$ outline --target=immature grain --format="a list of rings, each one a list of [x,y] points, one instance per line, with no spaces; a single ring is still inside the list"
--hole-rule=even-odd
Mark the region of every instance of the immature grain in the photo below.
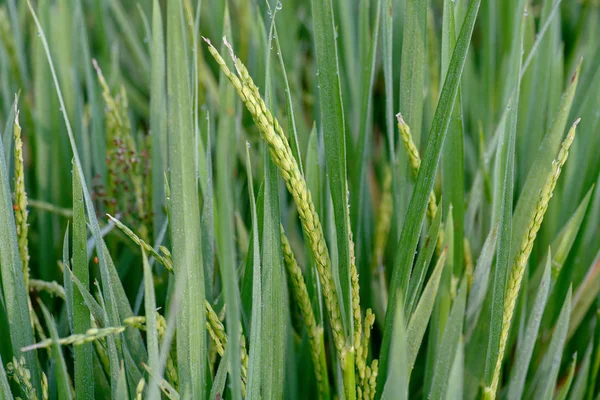
[[[143,396],[143,392],[146,385],[145,379],[142,376],[139,381],[136,387],[136,400],[142,400]]]
[[[374,256],[373,267],[377,268],[383,265],[384,254],[391,223],[391,218],[393,210],[393,205],[391,187],[391,169],[386,167],[383,180],[382,189],[382,195],[378,211],[375,229],[374,248]]]
[[[63,287],[55,281],[50,282],[34,279],[29,280],[29,290],[37,292],[45,292],[49,294],[54,297],[57,297],[61,299],[66,299],[65,291]]]
[[[315,375],[320,393],[323,398],[329,397],[329,385],[327,377],[327,370],[322,368],[321,359],[321,354],[324,350],[323,335],[323,328],[317,325],[316,320],[302,272],[298,265],[288,240],[282,226],[280,226],[281,239],[284,262],[291,284],[294,297],[300,309],[300,312],[305,323],[309,340],[311,354],[315,371]]]
[[[340,307],[332,273],[331,262],[325,240],[321,223],[312,201],[310,192],[296,162],[287,139],[280,125],[267,108],[251,78],[247,70],[238,58],[234,56],[228,44],[239,77],[232,73],[219,53],[209,40],[205,39],[209,46],[209,50],[223,72],[232,83],[245,105],[268,145],[271,157],[280,170],[288,189],[291,194],[298,209],[304,233],[312,250],[323,289],[326,305],[330,318],[335,345],[343,366],[346,350]]]
[[[368,355],[369,345],[371,330],[375,321],[375,317],[370,307],[366,312],[364,323],[364,331],[362,334],[362,342],[360,348],[360,350],[356,352],[356,361],[357,369],[360,381],[360,389],[361,387],[364,395],[364,390],[367,390],[368,380],[366,372],[369,367],[367,365],[367,359]]]
[[[401,138],[405,147],[414,176],[417,177],[420,167],[421,161],[420,156],[412,137],[408,124],[403,120],[402,115],[399,113],[396,115]],[[437,202],[435,194],[432,190],[429,197],[427,211],[427,216],[430,222],[433,219],[437,211]],[[440,228],[440,232],[442,232],[443,228]]]
[[[16,357],[13,357],[13,361],[6,364],[6,372],[8,377],[13,379],[19,386],[23,393],[26,397],[28,399],[34,400],[38,399],[35,388],[33,386],[31,380],[31,374],[26,364],[25,359],[22,355],[18,361]]]
[[[536,208],[530,222],[527,230],[521,241],[520,247],[515,257],[508,281],[506,290],[498,358],[497,358],[491,385],[485,388],[486,396],[494,400],[498,385],[501,367],[516,302],[525,270],[526,264],[531,252],[538,232],[542,223],[551,198],[562,169],[569,155],[569,149],[574,139],[577,125],[581,119],[577,119],[573,124],[562,144],[556,159],[552,163],[552,170],[548,175],[545,184],[540,193]]]
[[[75,334],[58,340],[58,345],[73,345],[75,346],[96,341],[110,335],[116,335],[125,331],[126,327],[120,326],[122,327],[94,328],[89,329],[83,334]],[[47,339],[32,345],[21,348],[22,352],[51,347],[50,346],[54,343],[52,339]]]
[[[361,352],[362,324],[362,318],[360,306],[360,291],[358,271],[356,266],[355,247],[350,222],[350,210],[348,205],[347,211],[348,211],[347,215],[349,239],[350,273],[352,297],[352,310],[354,325],[354,344],[353,342],[354,349],[357,354]],[[356,359],[359,360],[360,356]]]
[[[109,214],[107,215],[115,224],[124,233],[135,243],[142,247],[145,251],[153,257],[169,271],[169,272],[174,273],[174,269],[170,254],[166,248],[162,246],[159,249],[165,254],[164,256],[160,254],[151,246],[145,241],[138,236],[119,220],[115,218]]]
[[[228,339],[225,329],[221,321],[209,302],[205,300],[206,312],[206,326],[209,333],[214,342],[218,352],[221,357],[224,355],[226,346]],[[242,384],[242,391],[245,395],[245,384],[247,379],[249,358],[246,347],[246,341],[244,336],[242,333],[240,343],[240,349]]]
[[[13,131],[15,143],[14,155],[15,159],[15,202],[14,206],[16,227],[19,251],[21,261],[24,280],[27,289],[29,286],[29,261],[28,238],[28,229],[27,218],[28,214],[27,207],[27,194],[25,190],[23,158],[23,144],[21,134],[21,128],[19,122],[19,112],[15,106],[15,118]]]

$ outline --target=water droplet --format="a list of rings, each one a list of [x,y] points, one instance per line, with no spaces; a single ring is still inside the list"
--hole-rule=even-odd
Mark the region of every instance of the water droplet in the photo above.
[[[316,76],[319,76],[319,72],[317,69]]]
[[[268,16],[271,16],[272,14],[270,10],[267,11]]]
[[[521,54],[521,55],[525,54],[525,51],[522,47]]]
[[[279,0],[276,5],[276,10],[281,10],[282,8],[282,4]]]
[[[528,17],[529,13],[528,15],[528,10],[526,7],[524,11],[524,16],[527,17]]]
[[[41,32],[38,32],[37,35],[39,37],[41,37]]]
[[[511,106],[509,104],[507,107],[507,110],[511,110]]]
[[[149,42],[148,37],[144,37],[144,43],[148,43]]]
[[[250,149],[251,147],[250,143],[247,141],[246,144],[247,148]]]

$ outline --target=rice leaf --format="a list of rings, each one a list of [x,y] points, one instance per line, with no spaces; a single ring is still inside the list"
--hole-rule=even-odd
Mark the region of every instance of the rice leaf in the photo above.
[[[470,290],[467,306],[466,315],[466,329],[468,338],[475,328],[485,300],[489,283],[489,279],[497,238],[497,223],[487,236],[477,261],[474,271],[472,284]]]
[[[59,337],[55,321],[46,307],[40,300],[39,304],[43,314],[46,325],[50,333],[50,337],[52,341],[52,357],[54,364],[58,396],[59,399],[73,399],[70,380],[62,350],[58,341]]]
[[[278,193],[278,169],[265,150],[264,164],[265,168],[265,179],[262,242],[263,246],[262,269],[263,310],[262,317],[263,324],[261,328],[262,340],[269,344],[265,349],[262,359],[262,388],[264,398],[278,399],[282,397],[284,388],[286,324],[287,320],[284,309],[286,302],[283,291],[286,287],[283,269],[281,243],[279,223],[280,219],[280,213]]]
[[[465,172],[463,126],[463,117],[461,95],[461,88],[459,87],[452,113],[452,116],[442,154],[442,189],[444,202],[443,206],[444,212],[448,214],[448,208],[452,204],[452,214],[454,239],[452,255],[452,263],[455,275],[459,275],[463,272],[464,256],[464,243],[465,185]],[[454,9],[455,2],[450,0],[444,0],[443,11],[442,36],[442,82],[445,78],[452,53],[456,44]]]
[[[432,312],[445,263],[447,252],[443,251],[439,258],[432,274],[423,292],[407,327],[408,353],[407,357],[409,370],[413,368],[424,335]]]
[[[571,312],[571,290],[569,290],[565,299],[548,348],[541,363],[540,367],[537,371],[535,376],[532,382],[537,382],[535,394],[535,398],[544,399],[552,399],[556,385],[559,370],[569,326],[569,320]]]
[[[342,320],[347,338],[351,338],[354,330],[351,310],[352,304],[350,272],[349,228],[348,217],[348,192],[346,176],[346,135],[345,122],[339,73],[339,65],[334,22],[334,17],[331,0],[311,0],[314,35],[317,63],[317,74],[321,122],[325,146],[325,157],[328,174],[329,185],[333,207],[338,257],[337,274],[334,264],[334,276],[339,285]]]
[[[577,364],[577,353],[574,353],[570,364],[568,370],[567,375],[564,381],[560,385],[558,389],[556,394],[554,395],[554,399],[559,400],[565,400],[567,397],[567,393],[568,395],[572,384]]]
[[[149,367],[153,370],[158,370],[159,357],[157,324],[156,317],[156,304],[152,272],[148,262],[146,254],[142,248],[142,254],[144,277],[143,275],[145,296],[146,334],[148,354],[149,356],[148,361]],[[155,390],[158,384],[155,378],[151,376],[148,386],[148,394]]]
[[[218,400],[224,397],[225,391],[225,387],[229,365],[230,355],[230,348],[229,343],[225,348],[225,350],[218,367],[215,376],[209,397],[210,400]]]
[[[382,9],[382,65],[384,77],[385,91],[385,121],[387,145],[389,156],[389,164],[393,167],[390,168],[392,185],[393,200],[393,210],[394,221],[399,221],[399,210],[400,192],[398,189],[398,182],[395,151],[396,147],[394,131],[395,127],[394,112],[394,91],[393,87],[394,83],[393,68],[394,44],[393,40],[394,32],[394,2],[391,0],[385,0]],[[396,242],[397,238],[393,237],[391,242]],[[393,230],[397,233],[397,228]]]
[[[381,14],[381,0],[377,0],[375,8],[375,22],[368,48],[368,52],[361,68],[362,72],[362,77],[361,81],[363,84],[361,99],[360,118],[359,132],[355,155],[359,161],[358,164],[358,171],[354,177],[356,190],[352,191],[352,205],[351,212],[354,217],[352,219],[352,231],[357,233],[368,231],[368,220],[366,220],[366,211],[369,211],[366,173],[370,164],[369,155],[372,144],[371,136],[372,118],[373,89],[377,57],[377,47],[379,39],[379,35]],[[362,262],[363,254],[363,241],[357,236],[355,243],[356,264],[365,266],[361,272],[368,271],[368,263]],[[367,7],[367,11],[364,12],[367,18],[370,7]],[[370,247],[368,239],[366,239],[368,248]]]
[[[78,174],[73,172],[73,248],[72,271],[83,287],[89,288],[89,278],[88,261],[86,252],[87,232],[81,182]],[[89,399],[94,397],[94,386],[93,353],[92,344],[88,343],[74,348],[74,371],[75,397],[83,399]],[[86,306],[83,296],[80,291],[73,291],[72,306],[73,317],[72,334],[78,334],[83,333],[91,327],[90,320],[90,311]],[[67,246],[68,234],[67,230],[64,245]],[[67,272],[64,276],[71,277]]]
[[[429,398],[434,399],[445,399],[453,364],[456,357],[463,326],[465,313],[467,290],[467,280],[463,279],[451,309],[439,350]]]
[[[250,208],[252,220],[252,276],[252,307],[251,318],[250,347],[248,367],[248,382],[246,391],[249,398],[260,398],[261,369],[261,360],[265,352],[262,348],[262,307],[263,302],[262,297],[261,271],[258,224],[257,213],[254,193],[253,180],[250,157],[249,148],[246,149],[246,158],[248,181],[248,186],[250,201]]]
[[[569,394],[569,399],[574,400],[583,400],[587,389],[588,393],[588,398],[592,398],[594,391],[594,386],[595,382],[592,382],[589,388],[586,388],[590,371],[591,357],[592,353],[593,343],[589,343],[582,361],[578,367],[576,372],[577,372]]]
[[[207,356],[204,303],[205,299],[203,268],[197,268],[202,265],[200,221],[198,194],[196,183],[194,148],[194,133],[192,127],[190,80],[188,68],[189,62],[186,51],[185,24],[183,16],[183,6],[181,1],[170,1],[167,6],[167,95],[170,100],[168,112],[170,173],[170,216],[173,260],[176,271],[175,287],[177,292],[181,297],[181,303],[177,311],[177,360],[181,394],[185,397],[194,395],[201,399],[205,397],[206,377],[204,360]],[[231,304],[228,314],[235,313],[235,305]]]
[[[438,239],[439,235],[439,230],[441,225],[442,211],[440,207],[438,210],[432,222],[426,237],[424,239],[424,244],[416,261],[413,274],[408,289],[407,300],[405,304],[405,312],[409,319],[410,319],[417,303],[417,299],[423,285]]]
[[[228,345],[230,349],[230,371],[232,396],[234,400],[242,399],[241,380],[241,364],[237,356],[240,352],[240,309],[236,267],[237,263],[234,240],[234,210],[232,179],[234,172],[234,162],[233,153],[229,147],[235,140],[236,108],[234,88],[228,83],[225,74],[220,74],[219,81],[219,88],[220,106],[232,111],[220,119],[217,130],[217,136],[215,161],[216,165],[215,210],[215,230],[224,298],[227,309],[226,316],[226,327],[228,334]],[[230,36],[231,31],[229,10],[227,6],[225,10],[223,32],[224,36]],[[225,43],[221,49],[225,51]]]
[[[437,167],[441,154],[441,149],[450,121],[451,115],[467,53],[471,36],[479,8],[480,0],[471,0],[468,12],[460,32],[437,108],[432,127],[430,131],[421,166],[400,238],[390,286],[390,304],[394,305],[400,290],[405,293],[409,279],[413,260],[421,227],[425,214],[428,198],[432,188]],[[381,370],[379,371],[377,387],[380,394],[386,374],[388,354],[391,336],[391,327],[394,313],[393,306],[387,309],[380,359]]]
[[[396,308],[396,314],[394,322],[394,332],[391,349],[393,355],[390,359],[389,374],[382,393],[382,399],[397,399],[399,400],[408,399],[408,386],[411,369],[408,363],[408,341],[410,340],[408,336],[403,313],[404,306],[400,303]]]
[[[425,48],[427,21],[427,3],[419,0],[406,0],[404,6],[405,13],[402,48],[402,59],[400,79],[400,112],[407,123],[411,128],[415,144],[419,147],[421,143],[421,129],[422,123],[425,74]],[[451,102],[454,103],[454,96],[452,96]]]
[[[589,309],[592,305],[600,292],[600,251],[598,251],[597,255],[582,283],[579,286],[574,297],[574,303],[572,313],[570,317],[570,323],[567,337],[569,338],[573,336]]]
[[[153,219],[153,232],[157,235],[165,219],[164,206],[165,197],[164,184],[164,173],[168,164],[167,152],[168,148],[167,137],[167,131],[165,67],[165,57],[162,13],[158,0],[153,0],[152,27],[151,72],[150,105],[151,112],[150,117],[150,132],[152,144],[152,203]]]
[[[548,299],[551,282],[551,250],[549,250],[548,256],[546,261],[542,278],[523,334],[517,345],[516,356],[511,373],[507,399],[521,399],[525,385],[527,374],[533,353],[543,313]]]
[[[12,170],[11,166],[12,164],[13,153],[12,148],[13,148],[14,128],[15,114],[17,110],[18,101],[18,97],[15,96],[13,104],[9,109],[6,122],[1,139],[3,143],[4,149],[3,155],[5,158],[7,169]]]
[[[211,137],[212,133],[210,115],[207,111],[206,118],[206,167],[200,169],[206,171],[206,190],[204,191],[201,221],[203,252],[203,256],[205,279],[206,300],[212,301],[215,296],[213,293],[214,276],[215,252],[214,247],[215,243],[214,214],[213,176],[212,169],[212,152],[211,148],[212,144]]]
[[[450,374],[448,386],[446,393],[446,398],[447,400],[464,398],[464,342],[461,336],[458,346],[455,358],[453,362],[452,367]]]
[[[117,382],[117,386],[115,392],[115,399],[118,400],[127,400],[128,398],[128,392],[126,378],[125,367],[122,361],[121,364],[118,381]]]

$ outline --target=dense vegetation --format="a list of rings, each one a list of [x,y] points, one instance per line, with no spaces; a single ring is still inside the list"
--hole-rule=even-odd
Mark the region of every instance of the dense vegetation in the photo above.
[[[0,0],[0,399],[140,398],[289,399],[593,399],[600,399],[600,96],[600,3],[594,0],[13,0]]]

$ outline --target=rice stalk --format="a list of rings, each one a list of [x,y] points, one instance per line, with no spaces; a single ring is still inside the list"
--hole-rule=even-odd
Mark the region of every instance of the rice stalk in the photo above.
[[[299,307],[302,318],[305,324],[309,339],[311,355],[315,371],[315,375],[321,398],[325,399],[330,397],[324,342],[324,332],[323,327],[317,325],[316,319],[312,308],[310,299],[301,269],[298,265],[295,258],[289,242],[284,231],[283,226],[281,226],[281,239],[284,261],[295,299]]]
[[[288,141],[278,121],[273,116],[264,103],[246,68],[235,55],[227,43],[239,77],[230,71],[222,57],[209,40],[205,38],[210,52],[223,72],[232,83],[254,120],[268,146],[272,159],[280,170],[288,189],[296,203],[302,224],[303,230],[310,245],[317,266],[330,319],[335,346],[342,365],[345,365],[345,357],[348,351],[345,347],[345,342],[338,296],[334,283],[330,259],[321,223],[305,181],[301,174],[297,163],[293,155]]]

